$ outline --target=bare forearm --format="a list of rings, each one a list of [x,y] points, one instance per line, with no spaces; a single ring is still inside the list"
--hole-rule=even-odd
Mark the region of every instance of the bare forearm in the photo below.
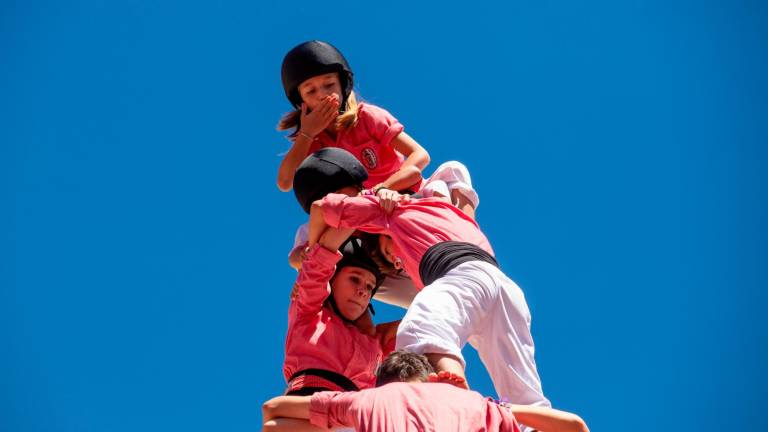
[[[328,227],[328,224],[324,221],[323,211],[319,201],[312,204],[310,211],[308,245],[311,247],[319,241],[321,237]]]
[[[292,146],[281,162],[278,172],[278,176],[277,183],[280,190],[285,192],[290,191],[292,187],[294,174],[296,169],[306,157],[310,148],[312,141],[303,135],[298,135],[294,141]]]
[[[428,152],[407,134],[403,132],[398,135],[393,141],[392,145],[399,153],[403,154],[406,158],[398,171],[385,180],[381,185],[392,190],[401,190],[413,185],[422,179],[422,172],[430,162],[430,158]]]
[[[572,413],[556,410],[551,408],[523,405],[512,405],[511,408],[518,422],[542,432],[589,432],[587,425],[580,417]]]
[[[309,420],[288,418],[275,418],[264,423],[262,431],[265,432],[312,432],[325,431],[327,430],[315,426],[310,423]]]
[[[341,245],[346,241],[355,230],[354,228],[337,228],[327,227],[318,241],[321,246],[329,250],[334,251],[338,250]]]
[[[412,166],[407,167],[403,166],[383,182],[380,185],[387,189],[399,191],[409,188],[422,180],[422,175],[421,171],[418,167]]]
[[[309,419],[310,396],[278,396],[264,403],[262,409],[263,420],[265,423],[270,420],[281,417],[301,419]]]

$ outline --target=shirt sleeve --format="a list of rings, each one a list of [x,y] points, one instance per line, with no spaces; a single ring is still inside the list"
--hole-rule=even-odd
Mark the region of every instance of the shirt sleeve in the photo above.
[[[310,400],[310,415],[309,419],[310,423],[321,428],[328,429],[335,427],[355,427],[354,421],[356,415],[353,403],[359,392],[335,392],[325,391],[313,394]]]
[[[295,307],[298,312],[304,314],[313,314],[318,312],[322,307],[325,300],[330,293],[329,282],[335,271],[335,266],[342,256],[340,252],[326,249],[319,245],[315,245],[309,252],[306,259],[303,262],[296,281],[298,291],[296,299],[292,301],[291,307]]]
[[[379,198],[372,196],[363,196],[351,197],[341,194],[329,194],[322,200],[321,205],[324,220],[329,225],[335,228],[353,228],[372,233],[386,233],[388,226],[388,218],[386,214],[379,204]]]
[[[393,116],[385,109],[376,106],[365,104],[361,110],[360,119],[364,124],[371,136],[385,146],[390,145],[392,140],[404,130],[404,126]]]

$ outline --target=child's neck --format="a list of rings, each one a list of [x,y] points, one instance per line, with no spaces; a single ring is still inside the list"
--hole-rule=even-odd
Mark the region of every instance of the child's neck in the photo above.
[[[334,124],[325,129],[326,134],[334,141],[336,140],[337,136],[337,131]]]

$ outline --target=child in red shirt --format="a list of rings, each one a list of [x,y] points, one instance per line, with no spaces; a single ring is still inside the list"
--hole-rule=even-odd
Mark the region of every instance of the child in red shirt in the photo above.
[[[386,110],[370,104],[357,102],[353,89],[354,83],[352,71],[343,55],[333,46],[325,42],[315,40],[300,44],[286,54],[282,66],[282,79],[285,93],[295,110],[285,115],[277,128],[282,130],[295,129],[290,136],[294,143],[285,155],[278,172],[278,187],[284,191],[291,190],[294,171],[307,155],[321,148],[336,147],[345,149],[354,155],[368,171],[369,177],[363,185],[367,188],[383,187],[395,190],[409,189],[415,192],[420,188],[423,170],[429,162],[428,152],[405,132],[403,125]]]
[[[543,432],[589,432],[586,424],[578,415],[548,408],[520,405],[500,404],[484,398],[478,393],[466,390],[444,383],[431,382],[434,375],[427,359],[423,356],[403,351],[396,351],[385,360],[378,372],[378,388],[356,392],[319,392],[310,397],[297,397],[283,396],[272,399],[263,405],[264,431],[319,431],[334,427],[354,427],[356,431],[405,432],[424,432],[479,431],[520,432],[518,423]]]
[[[389,331],[378,334],[361,330],[363,322],[368,318],[367,311],[371,297],[381,281],[382,276],[377,267],[363,251],[363,239],[356,237],[347,238],[352,231],[330,229],[323,236],[320,242],[308,250],[306,259],[296,281],[296,292],[290,306],[283,372],[288,385],[287,394],[296,395],[306,395],[321,390],[356,390],[372,387],[375,382],[374,372],[382,358],[382,345],[393,345],[394,326],[388,325]],[[341,243],[341,254],[337,249]]]

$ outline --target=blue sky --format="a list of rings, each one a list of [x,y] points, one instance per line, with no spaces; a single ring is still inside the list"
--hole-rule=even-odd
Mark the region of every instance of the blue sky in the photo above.
[[[355,72],[361,98],[389,109],[431,154],[433,165],[455,158],[468,165],[482,200],[477,219],[493,244],[503,269],[524,289],[532,312],[538,364],[545,392],[556,406],[581,414],[594,430],[641,431],[649,427],[686,430],[767,429],[759,408],[766,399],[768,330],[762,309],[767,299],[765,177],[768,100],[768,7],[757,1],[509,2],[460,4],[387,3],[229,2],[220,5],[186,2],[12,2],[0,6],[0,150],[3,254],[0,264],[0,429],[5,431],[254,430],[260,426],[260,403],[283,390],[281,368],[288,296],[295,274],[285,262],[295,228],[305,217],[291,194],[280,193],[274,185],[279,156],[289,145],[274,127],[288,107],[278,76],[283,54],[294,45],[312,38],[329,40],[343,51]],[[477,357],[468,349],[469,383],[484,394],[494,393]],[[377,307],[380,320],[400,318],[400,309]]]

